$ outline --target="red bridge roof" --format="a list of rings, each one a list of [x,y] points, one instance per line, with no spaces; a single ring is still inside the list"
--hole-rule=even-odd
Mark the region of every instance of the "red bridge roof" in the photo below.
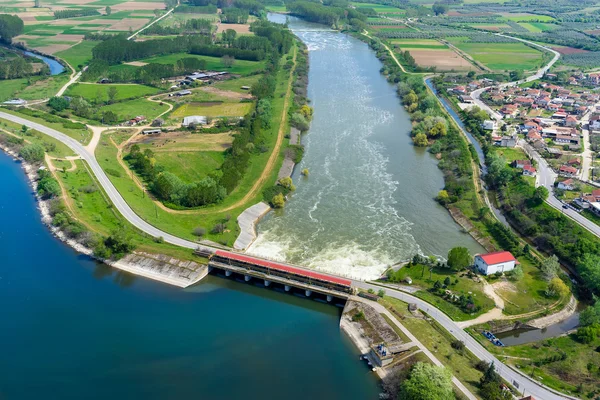
[[[217,250],[215,254],[221,257],[227,258],[260,266],[300,275],[333,283],[347,286],[351,286],[351,281],[349,280],[336,277],[330,275],[312,271],[283,264],[235,253],[221,250]]]

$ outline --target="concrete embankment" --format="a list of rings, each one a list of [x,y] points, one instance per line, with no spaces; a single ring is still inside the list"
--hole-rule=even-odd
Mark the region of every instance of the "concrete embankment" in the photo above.
[[[543,317],[532,320],[527,323],[528,326],[540,329],[543,329],[563,321],[571,316],[576,312],[577,306],[577,301],[574,296],[571,296],[569,303],[560,311],[556,313]]]
[[[246,250],[256,238],[256,224],[271,208],[266,202],[260,202],[246,209],[243,213],[238,216],[237,220],[240,227],[240,233],[234,244],[234,248],[238,250]]]

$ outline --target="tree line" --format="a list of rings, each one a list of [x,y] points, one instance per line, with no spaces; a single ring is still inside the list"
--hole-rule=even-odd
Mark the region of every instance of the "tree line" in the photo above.
[[[7,59],[0,63],[0,80],[21,78],[36,75],[45,75],[49,74],[49,68],[46,64],[42,64],[42,68],[37,71],[34,71],[33,64],[24,57],[17,55],[16,57]]]
[[[0,43],[10,44],[13,37],[17,36],[23,33],[24,29],[24,23],[17,15],[0,14]]]
[[[85,8],[81,9],[71,9],[59,10],[54,12],[54,19],[63,19],[80,17],[102,15],[96,9],[92,8]]]

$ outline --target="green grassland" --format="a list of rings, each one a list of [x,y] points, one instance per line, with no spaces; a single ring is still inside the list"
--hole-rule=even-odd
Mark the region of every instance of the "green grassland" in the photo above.
[[[207,176],[212,172],[220,168],[225,158],[223,152],[211,151],[179,152],[166,152],[154,151],[157,164],[163,166],[168,171],[172,172],[185,182],[192,183],[200,180]]]
[[[8,136],[9,135],[1,130],[4,130],[10,132],[20,137],[29,142],[40,144],[47,149],[49,149],[48,154],[55,157],[65,157],[74,155],[73,151],[61,142],[39,132],[33,130],[29,130],[24,134],[21,130],[21,126],[0,118],[0,134]]]
[[[117,174],[107,174],[112,182],[127,202],[137,214],[143,216],[149,223],[172,234],[192,240],[196,239],[192,234],[194,228],[201,226],[209,232],[216,223],[224,223],[227,229],[221,234],[208,233],[205,238],[231,246],[239,234],[239,228],[236,221],[237,216],[250,205],[262,200],[262,191],[238,207],[225,211],[220,211],[235,204],[246,195],[261,175],[270,155],[269,151],[254,156],[246,172],[238,185],[221,204],[206,207],[195,213],[183,214],[164,210],[154,204],[148,193],[142,192],[131,179],[132,172],[123,168],[117,161],[117,149],[109,140],[111,135],[103,135],[96,151],[96,156],[100,164],[105,171],[116,171]],[[280,125],[282,113],[287,112],[284,108],[284,98],[288,84],[289,71],[281,68],[278,74],[275,92],[272,103],[272,115],[271,128],[264,131],[265,144],[270,150],[274,147]],[[286,148],[282,148],[277,164],[264,184],[264,188],[272,185],[276,182],[278,172],[283,160],[282,155]],[[285,56],[281,62],[285,64]]]
[[[508,14],[504,14],[504,18],[508,20],[517,22],[530,21],[538,21],[545,22],[552,21],[556,20],[553,17],[545,15],[530,14],[514,15]]]
[[[19,79],[5,80],[0,80],[0,102],[3,102],[12,98],[15,97],[14,94],[19,92],[25,88],[28,83],[28,79],[24,78]]]
[[[471,319],[490,310],[494,307],[494,302],[483,293],[483,285],[469,278],[463,273],[458,273],[449,269],[437,268],[430,272],[427,267],[420,265],[409,267],[403,267],[394,274],[395,279],[403,280],[407,277],[411,278],[413,282],[413,286],[421,288],[415,295],[437,307],[457,322]],[[476,304],[482,308],[476,313],[470,314],[463,311],[456,305],[426,290],[432,288],[436,281],[443,283],[447,277],[451,279],[451,284],[447,289],[458,295],[465,295],[472,294]],[[454,283],[457,278],[459,283]]]
[[[0,80],[0,102],[13,98],[21,98],[27,100],[33,100],[46,99],[54,96],[61,87],[68,82],[69,77],[66,73],[49,77],[36,77],[7,80]]]
[[[598,393],[600,377],[598,370],[600,363],[600,352],[596,351],[600,344],[600,337],[589,344],[580,343],[573,334],[522,345],[503,347],[494,346],[480,334],[471,332],[472,336],[479,340],[489,351],[496,354],[500,360],[509,364],[553,389],[582,398],[596,398],[587,394]],[[550,363],[540,366],[533,366],[534,362],[543,360],[553,355],[565,353],[567,359]]]
[[[214,83],[213,86],[218,88],[224,90],[232,91],[240,93],[248,93],[248,90],[241,89],[242,86],[247,86],[251,87],[260,79],[262,75],[254,75],[246,77],[235,79],[226,80]]]
[[[66,93],[67,96],[76,97],[82,97],[89,101],[99,99],[104,102],[109,100],[108,92],[111,87],[117,90],[115,98],[115,101],[119,101],[127,99],[140,98],[159,93],[158,89],[148,86],[133,84],[129,85],[93,84],[76,84],[70,86]]]
[[[101,107],[100,112],[111,111],[119,115],[119,120],[128,120],[137,116],[143,115],[150,121],[159,115],[168,110],[168,106],[164,104],[162,105],[156,102],[152,102],[145,99],[137,99],[135,100],[125,101]]]
[[[266,9],[267,11],[272,12],[281,13],[285,13],[287,10],[288,9],[284,6],[268,5],[267,4]]]
[[[193,116],[197,115],[211,117],[242,117],[251,111],[253,104],[249,102],[207,102],[205,103],[185,103],[172,112],[170,116],[174,118],[182,118],[188,116]]]
[[[96,41],[88,41],[86,40],[66,50],[58,52],[55,55],[60,58],[61,58],[74,68],[77,69],[79,65],[85,65],[91,60],[92,56],[92,49],[99,43]]]
[[[168,55],[153,57],[145,59],[139,61],[147,63],[174,64],[181,58],[194,58],[206,61],[206,70],[213,70],[226,71],[233,74],[248,75],[264,69],[264,62],[260,62],[241,60],[235,60],[234,65],[230,68],[225,68],[220,57],[214,57],[194,55],[183,53],[176,53]]]
[[[455,44],[458,48],[471,56],[477,61],[494,70],[531,70],[539,67],[543,59],[543,53],[522,43],[476,43],[460,42],[452,38],[451,42]]]
[[[350,4],[358,8],[358,7],[373,8],[377,13],[388,14],[405,14],[406,11],[402,9],[396,7],[380,4],[371,3],[351,2]]]

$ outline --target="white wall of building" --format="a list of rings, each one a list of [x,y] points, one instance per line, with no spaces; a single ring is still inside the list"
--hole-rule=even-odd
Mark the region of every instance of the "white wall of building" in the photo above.
[[[511,261],[507,262],[490,265],[487,265],[483,259],[479,256],[476,256],[475,261],[475,265],[479,271],[485,275],[489,275],[498,272],[506,272],[515,269],[515,261]]]

